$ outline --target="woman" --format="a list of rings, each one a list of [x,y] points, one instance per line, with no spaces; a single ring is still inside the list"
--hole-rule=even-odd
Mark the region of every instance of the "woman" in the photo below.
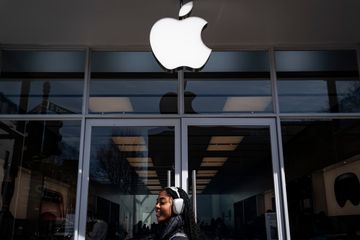
[[[156,215],[159,225],[159,227],[156,236],[156,240],[199,240],[199,230],[197,225],[195,222],[194,214],[191,206],[189,197],[183,189],[175,187],[169,187],[162,190],[159,194],[155,207]]]

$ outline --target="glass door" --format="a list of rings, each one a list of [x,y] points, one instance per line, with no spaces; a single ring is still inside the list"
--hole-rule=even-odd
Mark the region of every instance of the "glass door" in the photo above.
[[[192,196],[198,223],[202,232],[203,239],[283,239],[281,232],[282,226],[281,219],[279,189],[279,171],[276,142],[275,125],[273,119],[198,119],[183,119],[182,124],[182,147],[183,171],[188,176],[183,176],[182,185]]]
[[[80,205],[80,222],[79,239],[106,239],[131,239],[140,238],[151,233],[156,219],[154,211],[154,207],[159,190],[167,186],[180,184],[180,148],[175,146],[180,146],[179,120],[88,120],[86,125],[85,146],[83,169],[82,197]]]

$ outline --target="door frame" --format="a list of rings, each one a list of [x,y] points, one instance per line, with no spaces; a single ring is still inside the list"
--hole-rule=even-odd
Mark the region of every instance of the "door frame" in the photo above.
[[[175,163],[175,185],[179,187],[181,180],[181,169],[180,146],[180,126],[180,119],[87,119],[85,125],[85,131],[84,152],[82,161],[82,165],[79,169],[79,174],[82,174],[81,183],[81,187],[80,194],[81,198],[79,201],[80,208],[79,215],[79,231],[75,234],[78,240],[85,240],[86,236],[87,211],[88,205],[89,174],[90,166],[91,141],[92,129],[94,127],[142,127],[173,126],[175,131],[174,135],[175,153],[174,159]]]
[[[183,118],[181,121],[181,154],[182,164],[181,168],[182,170],[181,187],[188,190],[189,175],[188,168],[188,126],[255,126],[268,127],[270,131],[270,137],[271,153],[273,173],[274,188],[276,209],[278,232],[279,240],[286,239],[285,223],[284,218],[284,211],[288,211],[284,207],[283,189],[281,189],[282,184],[281,173],[282,166],[280,166],[279,152],[276,127],[276,119],[272,118]],[[198,210],[195,208],[194,212]]]
[[[277,220],[279,240],[287,239],[285,227],[287,223],[285,221],[287,215],[286,202],[285,195],[286,197],[286,189],[282,189],[282,175],[284,167],[282,162],[279,158],[279,151],[276,124],[276,118],[218,118],[214,117],[210,118],[201,117],[197,118],[191,117],[187,118],[151,119],[85,119],[85,128],[83,154],[81,161],[81,166],[79,169],[79,175],[81,175],[80,192],[77,202],[79,214],[77,218],[79,223],[77,232],[75,229],[75,239],[80,240],[85,240],[86,233],[87,211],[89,182],[90,158],[91,136],[93,127],[140,127],[173,126],[175,133],[175,154],[174,158],[175,164],[175,186],[180,186],[186,190],[188,189],[188,180],[189,176],[188,167],[188,126],[209,126],[213,125],[220,126],[261,126],[268,127],[270,131],[270,136],[274,186]]]

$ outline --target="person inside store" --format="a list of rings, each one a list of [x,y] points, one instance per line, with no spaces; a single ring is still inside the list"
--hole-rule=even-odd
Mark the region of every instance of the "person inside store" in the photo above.
[[[195,221],[194,213],[191,204],[190,200],[186,192],[182,189],[178,187],[166,187],[159,193],[155,207],[156,216],[158,223],[157,230],[155,234],[154,239],[161,240],[200,240],[199,232],[199,228]]]

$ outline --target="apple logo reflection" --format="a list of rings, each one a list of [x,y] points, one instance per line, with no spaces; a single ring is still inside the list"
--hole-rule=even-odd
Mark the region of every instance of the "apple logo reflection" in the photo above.
[[[161,115],[162,114],[177,114],[178,112],[177,97],[177,93],[173,92],[168,92],[161,97],[159,105]],[[188,114],[193,114],[197,113],[193,108],[193,101],[196,97],[196,94],[192,92],[188,91],[187,90],[184,94],[184,112]]]

